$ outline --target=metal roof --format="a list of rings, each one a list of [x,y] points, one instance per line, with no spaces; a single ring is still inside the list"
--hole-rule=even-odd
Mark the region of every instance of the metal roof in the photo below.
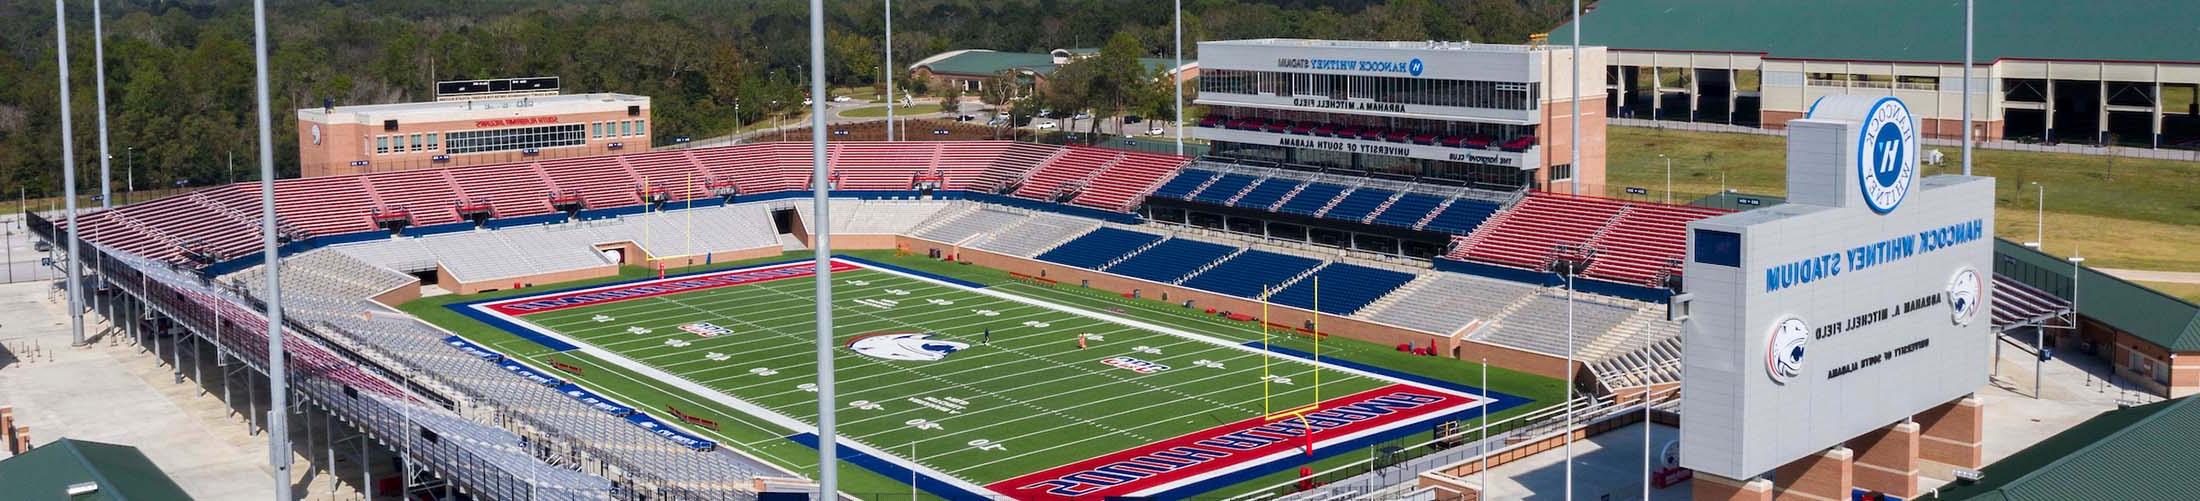
[[[1771,58],[1870,61],[1962,62],[1963,0],[1828,0],[1767,2],[1760,0],[1603,0],[1583,17],[1583,42],[1618,50],[1762,53]],[[1975,61],[1984,63],[2002,59],[2176,62],[2200,62],[2200,46],[2191,42],[2200,36],[2200,3],[2187,0],[2098,0],[2078,3],[2064,0],[2007,0],[1975,4]],[[1571,26],[1562,25],[1549,32],[1552,44],[1571,43]]]
[[[994,75],[1013,70],[1026,71],[1042,76],[1049,75],[1059,67],[1054,62],[1054,56],[1049,53],[1003,52],[987,50],[963,50],[927,58],[912,67],[926,67],[936,74],[979,75]],[[1174,67],[1174,60],[1165,58],[1139,58],[1140,63],[1153,72],[1166,72]],[[1084,54],[1091,49],[1069,49],[1071,53]],[[1197,60],[1185,59],[1187,66],[1195,65]]]
[[[2191,432],[2200,428],[2200,400],[2184,398],[2106,412],[1984,468],[1978,484],[1951,484],[1939,490],[1938,499],[2019,501],[2087,499],[2187,499],[2200,490],[2200,458],[2191,452],[2200,446],[2200,435]]]
[[[2081,315],[2106,324],[2174,352],[2200,352],[2200,305],[2088,268],[2081,268],[2077,286],[2076,305]],[[1995,246],[1996,259],[2030,266],[2063,280],[2068,280],[2072,266],[2063,258],[1997,238]],[[2068,300],[2068,293],[2057,286],[2039,283],[2024,283],[2035,288],[2056,291],[2055,297]],[[2020,274],[2011,274],[2012,278],[2024,281]]]
[[[64,438],[0,462],[0,497],[11,499],[123,500],[132,499],[157,500],[185,500],[190,498],[176,483],[134,447]],[[94,483],[98,488],[93,494],[72,498],[66,494],[69,487],[81,483]]]

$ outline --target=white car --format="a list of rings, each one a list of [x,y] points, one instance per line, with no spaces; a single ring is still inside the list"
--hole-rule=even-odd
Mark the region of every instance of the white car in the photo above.
[[[813,104],[813,100],[805,98],[801,103],[802,106],[810,106]]]
[[[1146,132],[1146,134],[1152,136],[1160,136],[1165,134],[1166,132],[1162,127],[1157,126],[1149,128]]]
[[[1089,120],[1093,118],[1091,114],[1087,113],[1078,113],[1071,118],[1074,120]]]
[[[832,97],[832,101],[838,103],[844,103],[849,102],[854,100],[848,96],[837,96],[833,98]]]
[[[1058,127],[1057,123],[1053,121],[1044,121],[1038,123],[1036,127],[1038,129],[1046,130],[1047,129],[1054,129]]]

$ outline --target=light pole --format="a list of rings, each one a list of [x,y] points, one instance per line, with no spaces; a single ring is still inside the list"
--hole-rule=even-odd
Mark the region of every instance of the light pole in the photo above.
[[[1573,467],[1574,457],[1572,453],[1574,420],[1574,390],[1573,386],[1574,372],[1574,286],[1575,264],[1570,261],[1561,261],[1564,265],[1567,307],[1566,314],[1566,338],[1565,375],[1565,422],[1562,428],[1563,437],[1564,477],[1565,484],[1563,501],[1573,500]]]
[[[1574,0],[1571,7],[1574,20],[1572,24],[1572,85],[1570,97],[1570,118],[1568,124],[1571,135],[1569,146],[1568,184],[1572,195],[1579,195],[1579,172],[1582,167],[1580,153],[1581,145],[1580,106],[1582,101],[1581,94],[1581,11],[1580,0]],[[1568,457],[1566,500],[1572,501],[1572,485],[1571,456],[1569,452]],[[1571,431],[1567,434],[1569,448],[1571,443]],[[1569,355],[1569,367],[1572,362]]]
[[[134,194],[134,146],[126,146],[126,184],[125,201],[127,201],[130,195]]]
[[[815,499],[837,499],[837,437],[836,424],[832,295],[829,190],[825,109],[825,86],[824,61],[825,41],[824,0],[809,0],[810,93],[813,214],[818,218],[814,249],[816,356],[818,464],[819,491]]]
[[[103,33],[101,8],[99,0],[92,0],[92,7],[95,56],[94,60],[98,134],[100,151],[100,200],[102,208],[112,208],[111,177],[110,169],[111,157],[108,138],[107,113],[104,72]]]
[[[2071,287],[2071,320],[2069,328],[2073,334],[2079,332],[2080,326],[2078,308],[2078,289],[2082,273],[2082,264],[2086,259],[2074,249],[2073,256],[2066,259],[2072,264]],[[2043,368],[2048,349],[2044,341],[2045,327],[2035,328],[2037,346],[2040,356],[2035,356],[2034,399],[2040,399],[2041,380],[2044,379]]]
[[[1664,160],[1665,164],[1665,202],[1668,206],[1672,204],[1672,200],[1671,196],[1672,192],[1672,163],[1671,158],[1664,154],[1660,154],[1659,158]]]
[[[2038,249],[2044,247],[2044,185],[2036,181],[2033,181],[2028,183],[2038,188],[2038,193],[2036,213],[2036,233],[2035,240],[2024,244],[2027,247]]]
[[[254,41],[256,73],[255,78],[262,211],[261,228],[267,290],[264,299],[266,308],[267,328],[266,370],[270,389],[266,431],[268,438],[276,501],[292,500],[290,467],[293,460],[287,424],[289,411],[281,288],[279,278],[281,266],[277,243],[273,152],[267,54],[265,0],[254,0]]]
[[[1174,98],[1175,114],[1172,126],[1175,138],[1175,155],[1184,156],[1183,113],[1183,85],[1184,79],[1181,74],[1183,70],[1183,43],[1182,14],[1181,0],[1175,0],[1173,12],[1175,45],[1175,69],[1171,77],[1174,81]]]
[[[895,134],[896,124],[894,107],[896,103],[893,78],[892,21],[892,0],[885,0],[884,25],[885,34],[884,47],[885,91],[887,104],[886,119],[887,128],[886,140],[890,142],[895,140]]]
[[[78,236],[76,188],[73,137],[73,125],[69,108],[70,100],[64,0],[55,0],[58,84],[59,99],[57,104],[61,126],[59,137],[62,147],[62,162],[65,208],[65,215],[69,229],[66,239],[67,265],[65,278],[73,346],[84,345],[81,281],[81,264],[78,258]]]

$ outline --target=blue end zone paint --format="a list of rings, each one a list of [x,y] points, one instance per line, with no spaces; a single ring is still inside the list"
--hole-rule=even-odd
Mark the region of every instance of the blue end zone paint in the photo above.
[[[883,476],[907,483],[912,476],[911,469],[863,452],[842,443],[836,449],[836,456],[841,460],[858,466]],[[982,494],[966,490],[944,481],[922,475],[916,475],[917,487],[925,492],[950,500],[988,501],[994,498]],[[814,433],[801,433],[784,438],[814,449],[818,447],[818,436]]]
[[[659,280],[659,278],[653,276],[634,279],[589,285],[559,288],[522,295],[484,299],[447,304],[446,308],[467,317],[560,352],[574,350],[577,346],[557,340],[493,316],[471,307],[480,303],[509,301],[522,298],[555,294],[578,290],[612,286]],[[751,265],[733,269],[705,270],[665,275],[665,279],[704,274],[774,266],[796,262],[804,262],[810,259],[790,259]]]
[[[887,269],[928,278],[970,288],[986,288],[986,285],[970,281],[902,267],[850,256],[836,256],[837,259],[858,263],[868,267]]]

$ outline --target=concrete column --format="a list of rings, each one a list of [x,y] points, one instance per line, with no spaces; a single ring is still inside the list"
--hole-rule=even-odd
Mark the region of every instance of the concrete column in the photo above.
[[[1856,452],[1854,470],[1855,487],[1884,493],[1906,499],[1919,495],[1918,476],[1919,425],[1914,422],[1905,422],[1870,432],[1849,441],[1847,446]]]
[[[1775,499],[1802,501],[1840,501],[1850,499],[1853,483],[1853,451],[1844,447],[1837,447],[1820,453],[1802,458],[1775,469]]]
[[[2152,108],[2150,123],[2151,138],[2150,143],[2152,147],[2159,148],[2161,144],[2163,116],[2164,115],[2162,86],[2159,74],[2159,65],[2157,65],[2153,92],[2151,96]]]
[[[1733,67],[1731,54],[1729,55],[1728,80],[1726,99],[1725,123],[1732,126],[1736,112],[1739,92],[1738,85],[1738,79],[1739,71]],[[1760,69],[1760,96],[1762,91],[1762,73]],[[1760,108],[1762,102],[1760,97]]]
[[[2056,86],[2052,70],[2053,63],[2046,63],[2047,69],[2045,81],[2046,93],[2043,108],[2044,121],[2042,138],[2048,142],[2054,142],[2054,127]]]
[[[1982,452],[1983,402],[1975,396],[1967,397],[1941,405],[1915,416],[1914,420],[1921,428],[1919,454],[1920,460],[1940,463],[1961,468],[1976,469],[1984,466]]]
[[[2109,116],[2107,79],[2105,78],[2105,72],[2101,72],[2104,76],[2099,81],[2098,89],[2097,124],[2097,137],[2096,142],[2105,145],[2108,141],[2108,120]],[[2100,65],[2105,69],[2105,63]]]
[[[1656,120],[1660,119],[1662,104],[1662,72],[1657,63],[1657,56],[1652,54],[1652,64],[1649,68],[1651,72],[1649,79],[1651,100],[1652,99],[1651,119]]]
[[[1745,480],[1731,479],[1701,472],[1693,474],[1691,483],[1692,501],[1771,501],[1773,497],[1773,485],[1771,481],[1763,478],[1756,478]]]
[[[1689,95],[1689,122],[1697,122],[1701,98],[1699,76],[1693,62],[1693,57],[1691,57],[1685,73],[1687,80],[1687,91]]]

